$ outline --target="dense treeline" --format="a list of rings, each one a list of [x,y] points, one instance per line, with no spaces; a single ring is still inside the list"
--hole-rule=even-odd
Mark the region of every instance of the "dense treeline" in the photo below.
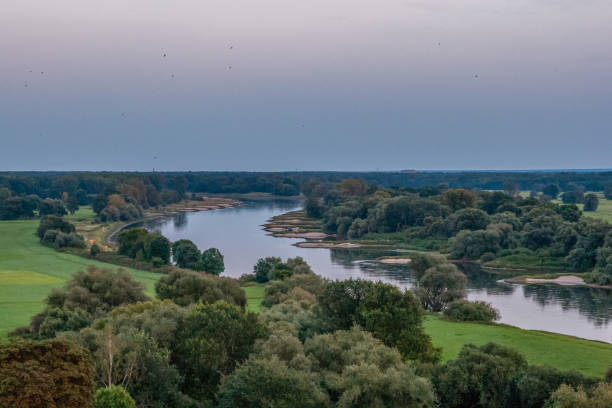
[[[423,329],[422,294],[382,283],[358,280],[328,281],[319,277],[299,258],[284,262],[267,257],[243,281],[255,280],[265,269],[268,279],[261,314],[245,311],[245,296],[237,280],[179,269],[161,279],[156,286],[157,300],[147,299],[140,285],[123,272],[95,268],[79,273],[61,289],[50,294],[43,312],[33,318],[30,327],[13,332],[14,341],[0,344],[0,406],[23,407],[172,407],[181,408],[226,407],[303,407],[526,408],[607,407],[612,401],[612,372],[607,379],[593,379],[573,371],[562,371],[546,366],[529,365],[519,352],[492,343],[482,346],[466,345],[456,359],[440,364],[440,353]],[[422,277],[446,264],[438,258],[424,257],[417,260]]]
[[[348,178],[361,178],[369,184],[384,187],[402,188],[409,192],[422,187],[443,185],[453,188],[464,188],[490,190],[529,190],[555,196],[564,190],[564,200],[575,203],[585,199],[584,191],[604,191],[608,196],[612,196],[612,172],[495,172],[419,173],[415,174],[384,172],[358,173],[344,172],[288,172],[266,173],[230,172],[144,173],[75,172],[24,172],[20,173],[0,173],[0,219],[14,219],[32,217],[35,211],[48,214],[68,211],[73,212],[81,205],[92,204],[102,221],[129,220],[140,216],[143,209],[177,202],[186,197],[187,192],[196,193],[243,193],[258,192],[284,196],[294,196],[304,192],[311,192],[313,184],[331,185]],[[46,200],[58,200],[62,208],[53,208],[59,203]]]
[[[551,196],[541,193],[524,198],[515,191],[478,191],[440,187],[426,187],[413,192],[372,186],[359,179],[346,179],[327,191],[313,188],[306,202],[306,209],[309,215],[323,219],[325,231],[341,238],[358,239],[391,239],[408,244],[415,243],[427,249],[449,252],[453,258],[489,261],[496,259],[514,260],[538,266],[557,265],[582,272],[590,272],[590,281],[604,285],[612,283],[612,225],[604,221],[583,216],[576,204],[558,204],[551,202]]]

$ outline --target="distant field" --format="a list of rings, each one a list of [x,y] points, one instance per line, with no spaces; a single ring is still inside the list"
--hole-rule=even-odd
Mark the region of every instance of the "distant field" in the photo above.
[[[556,334],[521,329],[510,326],[498,324],[457,323],[448,321],[433,315],[428,315],[425,322],[425,330],[432,338],[434,345],[443,348],[443,357],[445,361],[456,357],[464,344],[471,343],[477,345],[481,345],[492,342],[514,348],[524,354],[530,364],[549,365],[564,370],[574,369],[580,371],[589,376],[601,378],[612,364],[612,344],[607,344]]]
[[[28,324],[32,316],[42,310],[43,306],[42,302],[52,288],[61,287],[66,280],[77,271],[85,269],[87,265],[102,266],[115,269],[117,266],[86,259],[77,256],[61,253],[40,244],[34,233],[40,221],[36,220],[20,220],[18,221],[0,221],[0,339],[6,338],[7,333],[17,327]],[[146,285],[148,296],[154,296],[154,285],[160,275],[149,272],[124,268],[132,273],[135,278]],[[78,216],[88,217],[86,208],[70,218]]]
[[[612,224],[612,200],[609,200],[604,197],[603,193],[599,192],[595,192],[599,199],[599,205],[597,211],[593,212],[583,212],[583,216],[601,219],[606,221]],[[555,203],[562,204],[561,198],[554,200]],[[583,204],[576,204],[581,209],[579,210],[583,210]]]
[[[612,224],[612,200],[605,199],[602,193],[596,193],[599,198],[599,205],[597,211],[593,212],[584,212],[583,215],[585,216],[602,219]],[[582,204],[579,204],[580,209],[582,210],[583,206]]]

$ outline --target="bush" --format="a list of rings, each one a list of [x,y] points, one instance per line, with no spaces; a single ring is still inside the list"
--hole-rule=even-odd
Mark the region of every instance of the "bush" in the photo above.
[[[70,223],[64,220],[60,217],[55,215],[48,215],[41,218],[39,226],[37,230],[37,234],[40,239],[42,239],[48,230],[57,230],[67,234],[75,232],[75,227]]]
[[[472,302],[465,300],[457,300],[450,303],[444,313],[448,318],[454,321],[469,321],[489,323],[500,318],[499,312],[488,303],[483,301],[478,301]]]
[[[136,408],[136,404],[130,395],[123,387],[114,385],[114,386],[98,389],[94,396],[94,408]]]

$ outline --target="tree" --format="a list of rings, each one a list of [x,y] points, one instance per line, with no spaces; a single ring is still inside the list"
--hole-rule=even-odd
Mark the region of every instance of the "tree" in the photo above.
[[[224,378],[219,389],[219,408],[235,408],[268,407],[272,408],[317,407],[323,407],[330,406],[326,396],[311,376],[303,370],[288,367],[285,363],[275,357],[270,359],[251,358],[239,367],[230,375]]]
[[[233,279],[201,274],[196,272],[175,270],[159,279],[155,286],[156,294],[159,299],[169,299],[181,306],[186,306],[196,302],[210,303],[214,303],[219,300],[223,300],[229,303],[235,304],[242,307],[246,305],[246,298],[244,290],[240,286],[238,281]]]
[[[216,248],[210,248],[203,252],[202,257],[202,261],[205,272],[215,275],[218,275],[225,270],[224,264],[224,260],[223,256],[220,251]]]
[[[42,216],[37,232],[38,237],[42,239],[48,230],[57,230],[67,234],[75,232],[75,227],[70,222],[66,221],[61,217],[54,215]]]
[[[416,293],[425,309],[435,312],[443,311],[449,303],[462,298],[466,296],[467,280],[465,275],[457,269],[455,265],[448,263],[435,266],[427,270],[423,276],[419,279],[419,284]]]
[[[555,199],[558,197],[560,190],[558,186],[554,184],[548,184],[542,189],[542,193],[546,195],[552,197],[550,198]]]
[[[252,352],[256,340],[266,337],[266,328],[259,320],[257,314],[245,311],[241,308],[223,301],[212,304],[201,304],[194,307],[181,321],[178,328],[175,342],[172,348],[172,360],[181,373],[185,376],[183,391],[187,394],[200,401],[209,401],[214,399],[217,388],[222,376],[232,373],[236,366],[247,359],[248,355]]]
[[[108,196],[100,194],[96,195],[92,202],[92,209],[95,213],[99,215],[105,208],[108,204]]]
[[[601,382],[588,394],[585,390],[581,388],[576,389],[566,384],[561,385],[552,395],[546,407],[555,408],[609,408],[612,404],[612,383],[607,383]]]
[[[432,380],[443,408],[460,408],[464,407],[485,408],[497,408],[506,406],[507,399],[512,378],[522,369],[527,366],[525,358],[514,350],[492,343],[479,347],[469,344],[464,346],[456,359],[436,368]]]
[[[126,255],[132,258],[136,258],[139,253],[142,259],[145,257],[145,252],[148,245],[149,234],[147,230],[143,228],[129,228],[120,232],[117,238],[118,248],[118,254]]]
[[[168,264],[170,260],[171,246],[170,241],[165,237],[158,233],[153,233],[155,234],[150,234],[149,239],[148,247],[146,249],[146,259],[150,261],[157,258],[161,260],[164,264]]]
[[[4,343],[0,342],[0,407],[27,408],[33,407],[50,408],[92,407],[92,400],[94,371],[91,359],[85,350],[75,344],[62,340],[54,339],[45,341],[36,341],[26,340]]]
[[[608,184],[607,184],[604,189],[604,197],[609,200],[612,200],[612,183]]]
[[[593,379],[585,376],[579,372],[575,371],[560,371],[554,368],[546,366],[528,366],[520,371],[512,380],[510,386],[507,403],[507,407],[526,408],[537,408],[544,407],[546,402],[554,391],[563,384],[569,385],[576,388],[581,387],[592,388],[597,382]]]
[[[270,276],[272,272],[278,265],[282,264],[281,258],[271,257],[267,257],[265,258],[260,258],[257,262],[254,267],[255,280],[259,283],[264,283],[270,281]]]
[[[408,291],[403,292],[393,285],[361,280],[332,281],[325,286],[324,290],[317,296],[318,304],[317,312],[328,331],[341,330],[348,330],[355,324],[359,325],[389,347],[396,347],[405,358],[423,361],[434,361],[438,359],[438,351],[433,348],[430,337],[424,332],[422,324],[423,320],[422,311],[418,301],[412,293]]]
[[[74,214],[79,208],[79,204],[76,196],[74,195],[70,195],[67,197],[66,206],[67,210],[71,213],[69,214]]]
[[[67,214],[63,201],[49,198],[47,198],[39,202],[39,215],[43,216],[48,215],[54,215],[61,216]]]
[[[312,363],[313,370],[319,375],[320,381],[335,406],[343,408],[390,407],[422,408],[435,406],[435,398],[430,382],[416,375],[413,368],[405,364],[401,354],[394,348],[388,347],[368,333],[356,327],[348,331],[337,331],[333,333],[319,335],[305,341],[304,348],[306,356]]]
[[[125,389],[120,386],[110,386],[112,387],[99,388],[94,395],[94,408],[136,408],[136,403]]]
[[[465,189],[450,189],[441,194],[441,199],[442,203],[450,208],[454,212],[465,208],[474,207],[477,198],[476,194],[469,190]]]
[[[599,204],[599,200],[596,194],[592,193],[589,193],[585,195],[584,204],[583,210],[586,211],[591,212],[595,212],[597,209]]]
[[[201,254],[198,248],[192,241],[184,239],[175,242],[172,247],[172,251],[174,258],[174,260],[178,266],[182,268],[195,269],[197,265],[201,260]]]

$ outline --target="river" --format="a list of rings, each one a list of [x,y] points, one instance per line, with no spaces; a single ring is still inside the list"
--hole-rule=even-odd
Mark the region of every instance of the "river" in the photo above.
[[[157,230],[173,242],[183,238],[192,240],[202,250],[212,247],[218,248],[224,254],[225,266],[224,276],[236,277],[251,272],[259,257],[276,256],[284,259],[300,256],[306,260],[316,274],[332,279],[361,278],[381,281],[394,284],[402,288],[412,288],[413,280],[409,267],[398,265],[385,265],[370,260],[378,256],[398,254],[391,251],[347,249],[300,248],[293,245],[303,239],[274,238],[262,229],[262,225],[271,217],[298,208],[298,203],[291,201],[272,201],[268,202],[250,202],[243,206],[211,211],[186,213],[147,221],[139,225],[151,230]],[[502,313],[499,322],[527,329],[534,329],[565,334],[612,343],[612,291],[582,287],[562,287],[554,285],[527,285],[509,284],[502,282],[495,276],[473,266],[464,271],[468,277],[468,300],[486,300]]]

